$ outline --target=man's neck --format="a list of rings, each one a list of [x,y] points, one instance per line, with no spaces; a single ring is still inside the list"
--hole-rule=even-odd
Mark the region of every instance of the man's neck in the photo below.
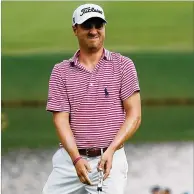
[[[79,61],[86,69],[93,70],[101,58],[103,53],[103,46],[101,49],[95,52],[87,52],[81,49],[80,50]]]

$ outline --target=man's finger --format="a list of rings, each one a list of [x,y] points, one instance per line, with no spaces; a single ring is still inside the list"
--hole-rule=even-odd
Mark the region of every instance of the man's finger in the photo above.
[[[102,158],[100,162],[99,161],[98,169],[104,171],[105,167],[105,162]]]
[[[83,175],[84,179],[86,184],[91,185],[93,185],[91,181],[88,176],[87,172],[84,172]]]
[[[92,170],[89,164],[90,163],[85,163],[86,170],[89,172],[92,172]]]
[[[85,183],[85,180],[83,176],[80,176],[79,178],[82,183]]]
[[[110,173],[110,168],[108,171],[107,169],[104,175],[103,180],[104,180],[108,177]]]
[[[111,168],[111,164],[110,166],[108,163],[106,163],[104,176],[103,180],[104,180],[109,176]]]
[[[90,185],[94,185],[93,184],[89,178],[88,176],[85,177],[86,181],[86,184]]]

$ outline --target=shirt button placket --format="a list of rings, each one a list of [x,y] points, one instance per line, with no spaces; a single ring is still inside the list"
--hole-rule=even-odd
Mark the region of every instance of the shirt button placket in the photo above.
[[[92,81],[94,76],[92,72],[91,75],[89,86],[93,86],[93,85]]]
[[[95,78],[94,74],[91,74],[91,76],[89,86],[89,90],[88,90],[90,98],[89,96],[89,98],[93,101],[97,100],[95,99],[96,97],[95,92],[96,94],[95,87]]]

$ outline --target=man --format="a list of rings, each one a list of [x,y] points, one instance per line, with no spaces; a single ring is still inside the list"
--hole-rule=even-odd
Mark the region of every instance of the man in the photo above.
[[[47,106],[47,110],[53,112],[53,120],[61,143],[61,147],[55,154],[52,159],[53,165],[53,170],[46,183],[43,190],[43,194],[96,194],[99,180],[99,172],[103,172],[103,178],[102,193],[107,194],[123,194],[127,178],[128,165],[123,145],[125,141],[133,135],[140,125],[141,119],[141,101],[140,99],[138,79],[135,67],[132,60],[117,53],[111,52],[104,48],[105,30],[106,21],[103,9],[99,6],[94,4],[84,4],[77,8],[73,14],[72,25],[73,31],[78,40],[79,45],[79,49],[72,58],[55,65],[52,71],[49,83],[49,90]]]
[[[168,188],[164,189],[164,192],[162,193],[167,194],[171,194],[171,190]]]
[[[156,186],[151,189],[151,194],[161,194],[161,188],[158,186]]]

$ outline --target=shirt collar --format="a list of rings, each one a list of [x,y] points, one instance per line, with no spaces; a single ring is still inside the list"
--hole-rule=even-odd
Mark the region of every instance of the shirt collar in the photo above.
[[[103,56],[106,60],[111,61],[112,59],[112,53],[109,51],[105,49],[104,50],[103,54],[104,52],[104,56]]]
[[[108,61],[111,61],[112,60],[112,56],[111,52],[105,49],[103,49],[103,54],[102,58],[103,58]],[[76,65],[78,64],[78,57],[80,53],[80,50],[77,50],[73,56],[74,57],[70,58],[70,62],[72,63],[73,61],[74,65]]]

